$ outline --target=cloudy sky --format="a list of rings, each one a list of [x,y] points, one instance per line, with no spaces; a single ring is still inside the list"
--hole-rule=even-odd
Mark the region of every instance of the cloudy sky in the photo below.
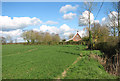
[[[0,31],[0,36],[5,36],[9,35],[13,37],[13,39],[17,39],[17,41],[22,42],[23,40],[20,36],[24,31],[31,30],[47,32],[59,34],[61,37],[62,38],[66,38],[72,33],[76,34],[77,29],[82,37],[84,35],[83,26],[78,26],[78,19],[79,17],[87,19],[88,17],[87,18],[88,11],[83,8],[83,2],[3,2],[2,5],[2,16],[0,16],[0,27],[2,27],[2,31]],[[95,18],[102,3],[103,2],[98,2],[95,4],[97,4],[94,8],[91,14],[91,21],[94,22],[98,23],[102,23],[105,18],[107,17],[106,10],[111,9],[109,10],[115,11],[112,9],[111,2],[104,2],[104,3],[95,21]],[[86,24],[88,23],[84,20],[81,20],[80,24]]]

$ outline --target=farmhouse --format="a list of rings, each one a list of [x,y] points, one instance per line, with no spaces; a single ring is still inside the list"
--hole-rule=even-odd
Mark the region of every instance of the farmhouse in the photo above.
[[[78,32],[77,30],[77,33],[70,39],[66,40],[66,42],[71,40],[75,41],[79,41],[83,39],[81,37]]]

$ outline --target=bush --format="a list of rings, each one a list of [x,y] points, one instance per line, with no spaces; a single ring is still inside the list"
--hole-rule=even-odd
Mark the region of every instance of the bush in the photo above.
[[[113,45],[112,43],[108,42],[102,42],[95,44],[95,45],[94,49],[100,50],[100,51],[105,53],[103,54],[105,54],[109,57],[110,57],[115,54],[116,54],[117,45]]]

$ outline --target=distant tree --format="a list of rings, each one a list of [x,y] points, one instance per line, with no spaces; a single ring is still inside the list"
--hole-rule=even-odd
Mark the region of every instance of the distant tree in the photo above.
[[[73,37],[74,35],[75,34],[70,34],[69,37],[69,39]]]
[[[52,41],[52,35],[51,37],[50,33],[46,32],[44,36],[44,42],[48,42]]]
[[[13,42],[12,38],[9,34],[6,38],[8,42],[9,43],[13,43]]]
[[[60,38],[59,34],[52,34],[52,41],[57,42],[61,41],[60,40]]]
[[[27,40],[28,44],[29,42],[34,43],[36,40],[37,36],[37,32],[36,32],[32,30],[28,30],[30,31],[26,31],[20,36],[23,37],[24,40]]]
[[[36,33],[38,33],[32,30],[30,30],[30,37],[31,43],[35,43],[36,39]]]
[[[26,31],[22,33],[21,37],[25,40],[27,40],[28,44],[30,41],[30,32],[28,31]]]
[[[6,38],[4,37],[0,37],[0,43],[6,43]]]
[[[15,39],[15,43],[17,43],[17,39]]]
[[[43,39],[44,33],[40,31],[41,32],[36,32],[36,42],[43,42]]]

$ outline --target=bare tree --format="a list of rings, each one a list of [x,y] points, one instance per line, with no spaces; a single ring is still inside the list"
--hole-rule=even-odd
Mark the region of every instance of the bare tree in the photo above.
[[[115,10],[118,14],[117,13],[117,18],[114,14],[110,13],[117,19],[118,29],[118,36],[120,39],[120,0],[119,2],[113,3],[113,6]],[[111,11],[110,10],[110,12],[111,12]]]
[[[117,35],[120,41],[120,1],[118,2],[113,2],[112,4],[114,11],[110,10],[108,10],[108,13],[111,13],[107,16],[109,17],[105,20],[109,21],[107,22],[108,28],[109,26],[112,30],[111,31],[115,37],[117,31],[118,34],[119,35]]]
[[[6,43],[6,38],[4,37],[0,37],[0,43]]]
[[[12,38],[9,34],[6,38],[8,42],[9,43],[13,43],[13,42]]]
[[[97,5],[92,2],[86,2],[85,1],[84,6],[83,8],[88,11],[88,15],[87,13],[88,18],[86,20],[87,23],[86,24],[82,24],[84,26],[88,25],[89,37],[89,43],[90,41],[89,49],[93,48],[92,47],[92,38],[91,25],[92,24],[91,19],[91,12],[92,12],[94,7],[96,6],[94,5]],[[83,18],[85,17],[80,17],[79,20],[83,20],[85,19]],[[79,24],[81,27],[81,21],[79,21]],[[86,21],[83,21],[83,23],[84,22]]]
[[[109,24],[111,31],[111,32],[113,35],[115,37],[118,31],[117,30],[116,18],[113,16],[112,20],[109,15],[108,17],[109,19],[110,20],[108,24]]]

